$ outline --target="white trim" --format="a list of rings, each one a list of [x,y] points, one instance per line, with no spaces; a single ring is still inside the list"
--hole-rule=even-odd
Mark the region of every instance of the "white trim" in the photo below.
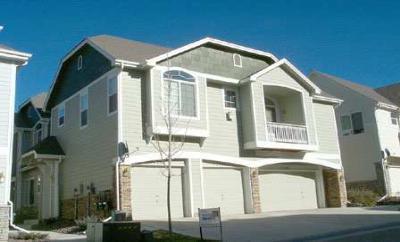
[[[233,64],[235,68],[236,67],[242,68],[242,56],[240,54],[234,53],[232,56],[233,60]],[[239,57],[239,64],[236,63],[235,58],[235,57]]]
[[[285,143],[275,142],[263,141],[257,140],[259,141],[254,142],[256,141],[248,142],[244,143],[244,149],[273,149],[292,150],[313,151],[317,151],[318,149],[318,145],[302,144]]]
[[[334,104],[339,104],[343,103],[344,100],[337,98],[321,96],[322,95],[314,95],[312,96],[313,100],[318,101],[326,102]]]
[[[32,57],[32,54],[11,50],[0,48],[0,58],[8,59],[18,62],[17,66],[18,65],[26,65],[28,61],[28,59]]]
[[[299,70],[286,59],[281,59],[280,61],[275,63],[260,71],[250,76],[250,81],[255,81],[260,77],[265,74],[281,66],[285,66],[302,80],[304,84],[308,85],[313,91],[313,93],[317,94],[321,94],[321,90],[308,78]]]
[[[174,136],[175,135],[179,136],[180,135],[184,136],[199,137],[207,137],[209,136],[209,132],[207,130],[195,128],[180,128],[174,127],[172,132]],[[168,128],[164,126],[154,126],[153,128],[153,132],[157,134],[161,134],[168,135],[169,133]]]
[[[303,157],[303,159],[276,158],[265,158],[243,157],[239,157],[220,155],[211,153],[199,152],[185,151],[181,151],[175,155],[174,159],[197,159],[213,161],[224,163],[231,164],[244,167],[249,167],[256,168],[264,166],[283,163],[302,163],[309,164],[318,165],[335,169],[340,170],[341,168],[341,164],[327,160],[317,158],[313,157]],[[125,160],[124,164],[131,165],[160,160],[161,158],[159,153],[155,152],[153,153],[144,153],[129,157]]]
[[[252,104],[251,111],[252,111],[253,121],[254,129],[253,127],[254,135],[255,147],[257,147],[258,146],[257,141],[258,141],[257,130],[257,124],[255,102],[253,88],[253,83],[249,83],[250,92],[250,96]],[[265,122],[265,113],[264,115],[264,124]],[[265,110],[265,107],[264,108]]]
[[[240,110],[239,99],[239,93],[237,89],[232,87],[224,86],[222,88],[222,101],[223,107],[225,110],[232,111]],[[226,91],[233,91],[235,94],[236,100],[235,107],[226,107],[225,102],[225,95]]]
[[[398,111],[399,109],[400,108],[394,105],[391,105],[386,103],[380,102],[379,102],[376,104],[378,108],[387,109],[395,111]]]
[[[83,59],[82,55],[80,55],[78,56],[77,69],[78,71],[82,70],[83,63]]]
[[[170,58],[179,54],[185,52],[203,45],[209,43],[234,49],[249,53],[258,55],[270,58],[274,61],[278,61],[278,60],[273,54],[258,50],[246,47],[228,42],[208,37],[199,40],[191,43],[158,56],[147,60],[146,61],[148,65],[153,66],[157,64],[157,62],[159,62],[168,58]]]

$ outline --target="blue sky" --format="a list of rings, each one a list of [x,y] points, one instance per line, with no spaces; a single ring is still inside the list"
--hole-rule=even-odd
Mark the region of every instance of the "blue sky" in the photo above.
[[[85,37],[100,34],[109,34],[170,47],[178,47],[206,36],[210,36],[271,52],[279,58],[287,58],[306,74],[315,69],[374,87],[400,81],[400,21],[398,15],[400,1],[239,1],[172,1],[106,1],[102,0],[90,1],[30,1],[10,0],[1,2],[0,13],[0,24],[6,27],[0,34],[0,43],[8,44],[16,49],[32,53],[33,57],[28,65],[22,68],[18,76],[17,87],[17,105],[32,95],[49,89],[60,59],[75,45]]]

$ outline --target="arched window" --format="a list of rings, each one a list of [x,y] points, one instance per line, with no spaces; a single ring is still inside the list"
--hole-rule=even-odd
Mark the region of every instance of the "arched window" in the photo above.
[[[277,122],[277,108],[276,104],[272,99],[265,97],[265,109],[266,121],[269,122]]]
[[[182,116],[195,117],[197,112],[196,101],[196,82],[194,77],[188,73],[178,70],[166,71],[163,75],[164,83],[164,93],[163,98],[164,108],[164,112]]]

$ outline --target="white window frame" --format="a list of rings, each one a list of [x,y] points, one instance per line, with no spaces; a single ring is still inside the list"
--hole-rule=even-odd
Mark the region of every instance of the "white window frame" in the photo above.
[[[87,127],[89,123],[89,100],[88,91],[87,89],[83,91],[82,91],[79,96],[79,104],[80,108],[79,117],[79,121],[80,129],[83,129]],[[86,110],[87,112],[86,117],[86,121],[87,121],[85,125],[82,125],[82,112]],[[85,97],[86,95],[87,101],[87,108],[85,109],[83,109],[82,104],[82,98]]]
[[[347,136],[351,134],[352,134],[353,131],[351,114],[344,114],[340,116],[340,120],[341,132],[343,136]],[[349,119],[350,125],[349,129],[345,129],[344,131],[343,127],[342,118],[344,117],[348,117]]]
[[[65,103],[63,103],[59,105],[57,109],[57,123],[58,127],[63,127],[65,126],[66,118],[65,119],[66,115],[65,116],[66,112],[65,107],[66,109]],[[61,110],[63,110],[63,115],[64,119],[62,124],[60,124],[60,119],[61,115],[60,117]]]
[[[79,55],[78,58],[77,65],[77,69],[78,71],[82,70],[83,63],[83,59],[82,55]]]
[[[390,115],[391,119],[391,123],[392,125],[396,125],[397,126],[399,124],[398,119],[398,114],[394,112],[391,112]]]
[[[239,109],[239,96],[238,91],[232,88],[223,88],[222,91],[222,95],[223,105],[224,109],[236,110]],[[226,104],[225,96],[227,91],[231,91],[235,93],[236,97],[236,103],[235,107],[227,107]]]
[[[118,95],[119,97],[118,88],[118,78],[116,75],[115,77],[109,78],[107,80],[107,116],[111,116],[118,112],[118,104],[119,100]],[[117,95],[117,106],[115,111],[110,112],[110,97],[115,94]],[[110,82],[112,81],[115,80],[116,88],[116,92],[111,94],[110,93]]]
[[[200,109],[198,96],[199,94],[199,89],[198,80],[194,74],[189,71],[183,69],[177,68],[172,68],[170,69],[165,71],[161,73],[161,84],[162,106],[162,111],[163,115],[166,115],[166,112],[164,102],[164,92],[165,88],[164,88],[166,80],[179,83],[178,84],[179,105],[181,108],[182,104],[181,91],[181,83],[186,84],[194,85],[195,95],[195,116],[189,116],[178,114],[171,114],[171,117],[186,119],[192,119],[199,120],[200,114]],[[172,70],[185,72],[190,75],[193,76],[194,80],[193,82],[184,81],[180,80],[165,78],[164,77],[164,73],[170,71],[174,71]]]
[[[236,67],[240,67],[241,69],[242,65],[242,56],[240,54],[234,53],[232,56],[233,60],[233,65]],[[236,63],[236,57],[238,57],[239,63]]]

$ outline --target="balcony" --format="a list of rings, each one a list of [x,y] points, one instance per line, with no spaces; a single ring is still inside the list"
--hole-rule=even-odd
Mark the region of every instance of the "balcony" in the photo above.
[[[267,122],[266,127],[267,141],[272,142],[284,143],[297,144],[308,144],[308,138],[307,129],[305,125],[301,125],[281,123],[271,122]]]

